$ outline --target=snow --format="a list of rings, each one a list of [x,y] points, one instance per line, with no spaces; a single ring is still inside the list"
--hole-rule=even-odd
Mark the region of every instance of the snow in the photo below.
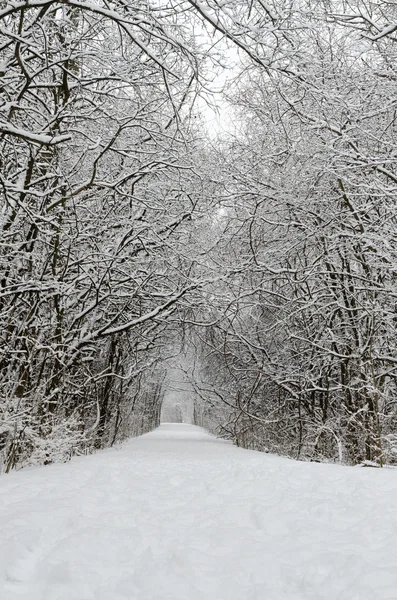
[[[74,459],[69,464],[30,468],[0,478],[0,600],[329,600],[395,600],[397,596],[397,470],[363,469],[294,461],[267,454],[239,449],[191,425],[164,424],[154,432],[128,442],[117,448]]]
[[[31,142],[36,142],[42,144],[50,145],[54,145],[71,139],[71,134],[64,134],[56,136],[48,135],[42,133],[38,134],[24,129],[15,127],[8,123],[0,122],[0,132],[13,135],[19,137]]]
[[[373,36],[369,36],[370,41],[376,41],[395,32],[397,29],[397,25],[396,23],[392,23],[387,26],[379,33],[378,34]]]

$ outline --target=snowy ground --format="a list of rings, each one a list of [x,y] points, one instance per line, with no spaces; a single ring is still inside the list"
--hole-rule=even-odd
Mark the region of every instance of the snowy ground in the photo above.
[[[375,600],[397,600],[397,472],[304,463],[235,448],[208,435],[201,429],[188,425],[166,424],[150,434],[128,442],[120,448],[73,460],[70,464],[29,469],[0,478],[0,600]]]

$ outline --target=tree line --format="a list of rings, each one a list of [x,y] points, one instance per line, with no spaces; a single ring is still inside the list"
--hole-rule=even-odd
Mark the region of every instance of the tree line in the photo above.
[[[397,445],[395,388],[396,352],[396,77],[396,8],[385,2],[279,1],[197,2],[99,0],[95,2],[34,0],[0,4],[1,40],[0,172],[2,204],[0,266],[0,451],[5,471],[27,464],[65,459],[149,430],[158,424],[167,365],[179,351],[192,357],[190,377],[196,392],[195,420],[244,446],[274,451],[301,458],[357,463],[367,460],[380,465],[394,460]],[[224,97],[235,125],[214,140],[198,114],[197,97],[209,93],[211,78],[231,50],[239,60],[225,87]]]

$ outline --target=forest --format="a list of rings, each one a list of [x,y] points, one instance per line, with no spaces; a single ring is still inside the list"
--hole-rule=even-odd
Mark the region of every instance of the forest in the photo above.
[[[158,426],[168,371],[181,363],[194,394],[194,423],[242,447],[308,460],[381,466],[397,463],[397,3],[381,0],[0,0],[0,473],[36,464],[66,461],[148,431]]]

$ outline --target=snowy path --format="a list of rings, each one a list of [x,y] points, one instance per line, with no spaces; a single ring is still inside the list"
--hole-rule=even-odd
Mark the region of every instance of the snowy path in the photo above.
[[[387,600],[397,600],[397,471],[353,468],[295,462],[277,457],[238,449],[206,434],[199,428],[187,425],[163,425],[155,432],[128,442],[119,448],[74,460],[69,464],[29,469],[0,478],[0,600]]]

